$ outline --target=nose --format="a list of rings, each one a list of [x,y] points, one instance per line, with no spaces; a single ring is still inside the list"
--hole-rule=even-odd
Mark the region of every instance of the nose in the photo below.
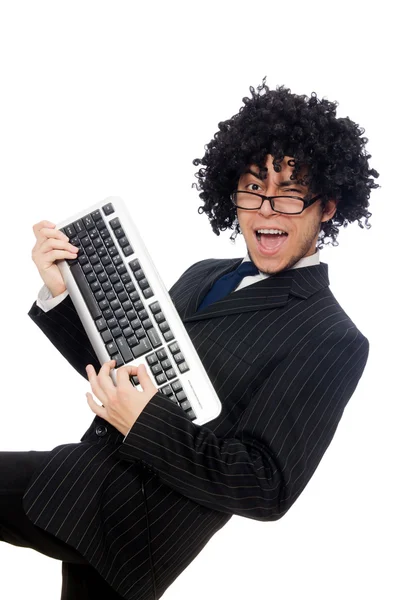
[[[271,205],[270,200],[265,199],[261,207],[258,211],[259,213],[265,217],[277,214],[272,208]]]

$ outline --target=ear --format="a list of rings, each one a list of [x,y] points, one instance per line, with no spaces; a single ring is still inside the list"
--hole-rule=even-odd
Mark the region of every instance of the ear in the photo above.
[[[338,200],[332,199],[330,200],[329,200],[324,208],[322,213],[321,222],[324,222],[328,221],[333,218],[334,215],[337,209]]]

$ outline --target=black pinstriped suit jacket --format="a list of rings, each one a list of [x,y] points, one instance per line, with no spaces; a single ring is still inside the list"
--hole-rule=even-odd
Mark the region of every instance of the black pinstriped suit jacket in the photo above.
[[[285,271],[233,293],[196,314],[197,307],[215,280],[236,267],[242,260],[209,260],[199,262],[188,269],[169,292],[222,403],[222,412],[216,419],[201,427],[194,425],[179,408],[161,394],[156,394],[145,408],[123,443],[123,435],[97,416],[80,443],[58,446],[34,476],[24,498],[25,511],[34,523],[78,549],[121,596],[127,599],[150,600],[152,596],[144,505],[141,493],[139,463],[146,465],[146,487],[154,568],[159,597],[233,514],[263,521],[273,521],[282,517],[297,499],[315,471],[334,434],[345,407],[361,376],[368,357],[368,342],[340,306],[330,291],[326,264]],[[34,303],[28,314],[76,370],[86,379],[85,366],[91,362],[98,372],[100,366],[72,303],[69,297],[46,314]]]

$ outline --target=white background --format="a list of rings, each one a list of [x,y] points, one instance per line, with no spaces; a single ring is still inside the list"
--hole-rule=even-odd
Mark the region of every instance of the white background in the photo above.
[[[238,599],[244,598],[288,600],[292,597],[306,600],[396,598],[395,563],[396,515],[396,424],[395,357],[396,338],[394,261],[396,209],[395,160],[395,35],[392,16],[386,2],[301,3],[231,2],[134,2],[118,1],[2,2],[0,18],[1,94],[0,170],[2,256],[1,331],[2,384],[0,450],[48,450],[59,444],[78,441],[93,417],[85,399],[88,383],[74,371],[27,316],[42,283],[31,257],[34,224],[45,218],[57,223],[108,195],[120,195],[127,202],[168,288],[192,262],[209,257],[237,257],[246,254],[242,237],[234,247],[229,240],[230,231],[215,237],[205,215],[196,214],[201,203],[192,184],[195,180],[193,158],[202,157],[220,122],[237,113],[251,85],[257,88],[265,74],[271,90],[284,83],[294,94],[312,94],[339,102],[337,117],[348,116],[364,128],[371,166],[380,172],[379,188],[371,193],[372,230],[362,230],[354,223],[339,235],[340,246],[323,249],[320,260],[329,264],[331,288],[344,309],[370,341],[370,356],[365,372],[318,470],[292,509],[279,522],[265,523],[234,516],[164,594],[165,600]],[[8,600],[60,598],[60,563],[29,550],[0,544],[0,596]]]

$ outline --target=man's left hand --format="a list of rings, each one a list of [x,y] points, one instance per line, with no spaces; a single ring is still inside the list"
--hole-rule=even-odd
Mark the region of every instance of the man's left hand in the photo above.
[[[93,393],[102,404],[102,407],[97,404],[90,393],[86,394],[89,406],[94,413],[107,421],[125,436],[134,424],[146,405],[158,391],[151,381],[144,364],[140,364],[138,367],[127,365],[119,368],[116,373],[117,386],[115,386],[110,376],[110,371],[116,364],[114,360],[103,364],[97,376],[93,365],[87,365],[86,370]],[[137,376],[143,391],[139,391],[131,384],[130,376]]]

